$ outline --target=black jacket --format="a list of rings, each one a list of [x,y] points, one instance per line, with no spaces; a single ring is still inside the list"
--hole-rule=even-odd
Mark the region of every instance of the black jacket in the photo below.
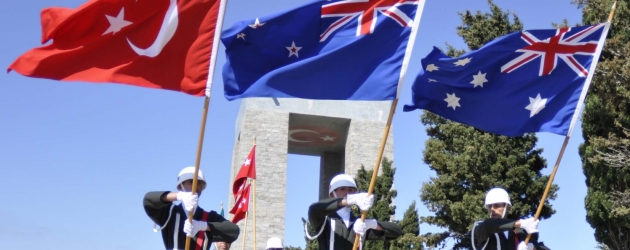
[[[355,233],[353,229],[354,222],[359,218],[351,214],[348,228],[336,212],[339,210],[338,203],[343,198],[328,198],[312,204],[309,208],[308,214],[310,225],[318,232],[324,226],[322,234],[317,238],[319,250],[333,250],[329,249],[330,231],[330,220],[335,220],[334,250],[351,250],[353,246],[355,238]],[[385,231],[379,231],[370,229],[366,233],[364,240],[392,240],[397,238],[402,235],[402,228],[395,223],[383,221],[377,221],[378,225]],[[328,215],[328,220],[325,219]]]
[[[476,222],[472,230],[472,239],[473,249],[480,250],[516,250],[519,243],[525,240],[527,236],[527,232],[519,228],[515,229],[514,224],[517,220],[505,219],[487,219],[487,220]],[[538,243],[538,233],[533,233],[529,242],[533,244],[536,250],[550,250],[542,242]],[[503,232],[508,232],[507,239]]]
[[[161,198],[169,193],[168,191],[164,192],[159,191],[157,192],[150,192],[145,195],[143,203],[145,211],[150,218],[160,227],[164,227],[161,231],[165,249],[185,249],[186,234],[183,231],[184,223],[188,215],[181,205],[175,205],[172,203],[161,202]],[[193,216],[193,220],[203,221],[207,221],[210,231],[200,231],[196,236],[191,239],[191,250],[208,250],[213,241],[233,242],[238,238],[240,228],[214,211],[207,212],[198,206]],[[202,243],[199,247],[196,243],[198,239],[203,239]]]

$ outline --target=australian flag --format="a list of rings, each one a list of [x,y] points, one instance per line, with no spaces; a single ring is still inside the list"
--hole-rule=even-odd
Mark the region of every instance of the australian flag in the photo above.
[[[223,69],[223,76],[225,95],[228,100],[250,97],[279,97],[339,100],[390,100],[395,98],[403,61],[414,22],[418,22],[420,14],[416,19],[416,12],[424,0],[346,0],[342,1],[316,1],[279,14],[238,22],[222,33],[222,41],[226,48],[227,60]]]
[[[562,135],[567,135],[572,118],[581,99],[583,87],[594,71],[591,67],[597,60],[608,29],[608,23],[595,25],[551,30],[532,30],[514,33],[498,38],[475,51],[470,52],[456,58],[448,57],[435,47],[422,61],[423,71],[418,75],[412,87],[413,104],[404,106],[404,111],[424,109],[454,121],[464,123],[485,131],[508,136],[519,136],[529,132],[549,132]]]

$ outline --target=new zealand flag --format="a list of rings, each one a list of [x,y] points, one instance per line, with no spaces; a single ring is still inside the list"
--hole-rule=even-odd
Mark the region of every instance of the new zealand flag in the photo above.
[[[227,61],[223,69],[223,77],[225,88],[225,95],[228,100],[249,97],[289,97],[315,99],[344,100],[390,100],[395,99],[403,61],[414,22],[419,22],[420,15],[415,13],[424,5],[424,0],[346,0],[342,1],[318,1],[275,15],[239,22],[223,32],[222,41],[226,48]]]

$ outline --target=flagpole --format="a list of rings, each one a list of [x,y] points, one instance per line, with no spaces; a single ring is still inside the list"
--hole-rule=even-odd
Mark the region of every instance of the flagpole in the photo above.
[[[214,74],[214,70],[216,66],[216,59],[218,52],[218,48],[220,40],[225,9],[227,4],[227,0],[220,0],[220,4],[218,12],[217,22],[215,28],[215,33],[213,41],[213,46],[211,51],[209,67],[207,80],[205,93],[206,97],[204,103],[204,107],[201,126],[197,152],[195,166],[195,170],[193,178],[192,193],[196,194],[198,179],[198,175],[204,136],[211,94],[211,90]],[[189,250],[191,238],[187,236],[185,243],[185,250]],[[193,214],[194,210],[189,212],[188,221],[192,224]]]
[[[245,241],[247,233],[247,224],[249,213],[247,210],[245,213],[245,222],[243,230],[244,234],[243,237],[242,246],[242,250],[246,249],[245,248]],[[245,198],[249,200],[249,197],[247,197]],[[247,192],[248,194],[249,196],[249,192]],[[242,193],[241,196],[243,195]]]
[[[567,146],[573,130],[582,108],[586,94],[590,86],[602,50],[604,45],[605,41],[614,13],[616,5],[616,0],[612,6],[607,23],[604,27],[595,53],[593,57],[594,61],[591,65],[588,75],[575,111],[566,137],[564,141],[553,169],[546,186],[542,197],[534,218],[538,220],[543,208],[554,179],[558,169],[565,150]],[[524,242],[526,246],[531,238],[531,234],[528,234]]]
[[[253,249],[256,249],[256,230],[257,232],[256,223],[256,179],[252,179],[253,193],[253,243],[254,241]],[[254,135],[253,145],[255,148],[256,144],[256,138]],[[254,154],[254,158],[255,160],[255,156]]]
[[[380,168],[382,157],[390,130],[393,118],[398,102],[404,80],[409,63],[416,36],[425,2],[424,0],[420,0],[414,18],[410,35],[403,60],[397,88],[396,98],[392,102],[387,121],[383,134],[379,150],[368,190],[368,196],[372,194],[375,186],[379,168]],[[359,243],[359,234],[356,234],[352,250],[357,250]],[[362,211],[361,217],[361,221],[364,222],[367,216],[367,211]]]
[[[220,205],[220,210],[221,208],[220,213],[221,217],[224,217],[224,213],[223,204],[221,200]],[[211,243],[213,244],[215,250],[217,250],[218,249],[217,244],[216,242]]]
[[[398,99],[394,99],[391,106],[387,121],[382,138],[380,146],[375,165],[373,169],[373,172],[370,184],[368,190],[368,196],[372,194],[374,189],[379,168],[381,164],[382,157],[387,140],[393,118],[394,112],[397,105]],[[357,249],[359,242],[359,234],[356,234],[354,243],[353,250]],[[362,211],[361,221],[365,221],[367,215],[367,211]]]
[[[242,250],[246,249],[245,248],[245,241],[247,233],[247,224],[249,212],[245,212],[245,222],[243,231],[244,231],[243,239],[242,244],[243,244],[242,246]]]
[[[256,249],[256,204],[256,189],[255,187],[256,179],[252,179],[253,193],[253,206],[254,204],[253,213],[253,237],[254,249]]]
[[[207,118],[208,109],[209,107],[210,97],[206,96],[204,103],[200,133],[198,143],[196,159],[195,164],[195,169],[193,178],[192,191],[193,194],[197,194],[196,193],[198,182],[198,175],[202,149],[203,147],[203,141],[204,137]],[[186,240],[185,249],[189,250],[191,237],[186,236]],[[194,210],[189,212],[188,219],[189,222],[192,223],[193,215]]]

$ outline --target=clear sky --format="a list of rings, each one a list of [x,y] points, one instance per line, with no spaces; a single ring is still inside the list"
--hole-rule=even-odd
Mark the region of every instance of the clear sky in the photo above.
[[[203,100],[177,92],[149,89],[113,84],[92,84],[28,78],[14,72],[0,75],[0,188],[5,194],[0,205],[0,241],[5,249],[33,249],[66,250],[163,249],[160,235],[152,232],[152,222],[144,213],[141,201],[145,192],[156,190],[174,190],[176,177],[181,168],[194,164]],[[435,174],[421,160],[427,133],[419,121],[420,111],[402,113],[402,105],[410,103],[410,86],[420,68],[420,60],[435,46],[443,46],[447,42],[459,48],[464,48],[463,40],[456,35],[456,26],[462,23],[456,13],[467,9],[489,11],[485,0],[429,0],[425,6],[408,73],[394,120],[396,187],[398,191],[396,217],[400,218],[413,200],[417,200],[419,215],[431,215],[419,199],[421,184]],[[578,152],[582,132],[579,123],[567,149],[555,182],[560,188],[557,199],[551,203],[558,213],[540,223],[541,239],[552,249],[594,249],[596,245],[591,227],[585,221],[584,198],[586,194],[585,181]],[[208,180],[208,187],[200,199],[200,207],[219,211],[220,202],[227,204],[230,184],[229,175],[233,145],[235,121],[240,101],[227,102],[224,97],[219,69],[215,76],[201,167]],[[2,1],[0,5],[0,23],[2,30],[0,65],[6,67],[21,54],[39,44],[41,35],[39,14],[41,9],[49,6],[78,7],[84,0],[30,0],[26,1]],[[306,217],[308,205],[317,199],[319,158],[288,155],[287,210],[285,217],[285,245],[305,246],[300,217]],[[498,6],[517,13],[527,29],[552,28],[551,23],[568,19],[571,25],[581,21],[581,11],[568,0],[538,0],[524,1],[496,0]],[[226,28],[238,21],[267,15],[303,4],[307,0],[229,0],[225,21]],[[538,146],[542,148],[549,165],[544,174],[550,174],[564,137],[540,132]],[[421,233],[436,232],[440,229],[422,223]],[[217,65],[223,66],[225,56],[221,45]]]

